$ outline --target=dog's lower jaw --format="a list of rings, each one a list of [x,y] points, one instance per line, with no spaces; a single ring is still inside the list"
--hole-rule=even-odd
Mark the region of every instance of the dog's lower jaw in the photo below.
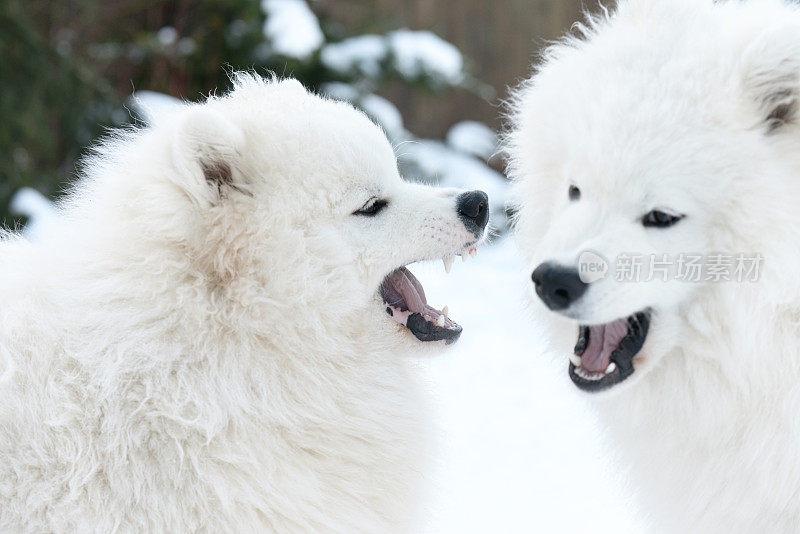
[[[647,309],[606,324],[590,326],[582,325],[578,328],[578,339],[568,367],[569,377],[579,389],[589,392],[598,392],[614,388],[635,373],[634,359],[646,342],[652,310]]]

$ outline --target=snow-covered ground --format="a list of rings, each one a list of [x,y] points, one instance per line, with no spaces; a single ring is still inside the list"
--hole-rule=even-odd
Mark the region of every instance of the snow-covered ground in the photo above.
[[[536,532],[582,533],[645,532],[644,524],[637,522],[629,494],[601,449],[600,433],[587,402],[568,379],[566,357],[556,360],[542,354],[542,337],[526,311],[525,290],[530,277],[512,239],[505,239],[491,246],[482,246],[476,259],[456,263],[448,276],[439,262],[411,266],[424,286],[430,303],[437,307],[448,304],[451,316],[465,328],[460,341],[447,353],[424,363],[429,388],[436,394],[442,444],[438,473],[432,477],[436,487],[430,507],[433,517],[423,532],[435,533]]]

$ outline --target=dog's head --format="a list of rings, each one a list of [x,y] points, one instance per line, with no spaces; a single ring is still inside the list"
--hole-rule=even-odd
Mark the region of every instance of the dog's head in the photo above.
[[[404,344],[434,341],[453,343],[462,330],[446,313],[430,305],[419,281],[405,267],[412,262],[444,258],[447,264],[458,254],[467,255],[484,238],[488,217],[487,196],[479,191],[446,190],[404,182],[399,175],[393,151],[382,130],[350,105],[314,96],[294,80],[272,81],[249,75],[238,75],[233,91],[200,104],[191,104],[156,122],[118,153],[137,152],[116,165],[135,175],[135,179],[107,188],[115,206],[138,204],[131,224],[143,229],[140,236],[171,244],[174,251],[189,260],[203,290],[212,290],[214,305],[236,310],[217,314],[218,318],[236,317],[241,329],[249,321],[270,327],[270,336],[291,344],[299,336],[331,345],[335,336]],[[159,234],[153,237],[149,229],[154,223],[160,226]]]
[[[618,391],[637,382],[673,352],[681,350],[685,340],[706,337],[708,349],[701,357],[717,358],[725,365],[741,365],[719,349],[749,331],[740,311],[731,314],[730,305],[755,306],[768,300],[774,305],[799,297],[797,282],[784,271],[797,253],[798,219],[791,205],[800,198],[800,37],[799,11],[776,2],[726,3],[668,0],[623,2],[616,14],[592,20],[582,34],[552,47],[538,71],[516,94],[509,144],[519,212],[516,223],[520,244],[530,257],[532,298],[548,327],[556,349],[570,355],[569,376],[584,391]]]

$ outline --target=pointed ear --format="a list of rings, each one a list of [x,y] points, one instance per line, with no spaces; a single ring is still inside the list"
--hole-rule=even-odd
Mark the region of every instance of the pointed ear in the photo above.
[[[181,118],[178,128],[175,146],[175,161],[186,183],[181,184],[195,201],[208,201],[212,203],[226,196],[228,190],[232,189],[242,192],[241,184],[237,183],[240,177],[237,171],[241,150],[244,145],[244,134],[236,125],[217,112],[202,105],[186,112]]]
[[[748,97],[755,102],[763,125],[768,134],[800,121],[800,24],[793,23],[769,29],[746,48],[742,61],[744,77],[744,86]]]

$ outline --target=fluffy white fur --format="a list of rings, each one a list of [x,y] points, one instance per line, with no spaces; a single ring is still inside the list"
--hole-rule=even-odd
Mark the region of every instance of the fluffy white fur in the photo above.
[[[10,233],[0,243],[0,516],[0,531],[106,532],[269,531],[382,532],[404,529],[412,519],[420,495],[427,443],[424,401],[404,353],[421,350],[422,344],[386,315],[376,290],[386,274],[402,264],[456,253],[472,239],[456,215],[454,192],[405,183],[399,177],[392,148],[379,128],[347,104],[317,98],[295,81],[276,82],[239,74],[234,92],[181,110],[150,127],[116,135],[87,160],[82,177],[63,205],[61,228],[33,245]],[[389,206],[376,218],[352,216],[373,195],[389,200]]]
[[[783,1],[631,0],[577,28],[579,34],[550,46],[533,76],[518,91],[513,102],[513,127],[508,139],[519,207],[517,234],[533,268],[545,260],[574,265],[581,250],[593,250],[610,259],[622,252],[655,253],[760,252],[765,259],[758,283],[616,282],[613,275],[593,284],[572,310],[573,319],[547,311],[530,289],[537,320],[551,334],[552,350],[566,361],[576,340],[575,323],[603,323],[651,307],[654,312],[647,341],[635,360],[632,378],[591,399],[608,433],[610,446],[629,473],[643,508],[663,531],[732,532],[796,532],[800,527],[800,124],[800,7]],[[685,220],[667,229],[644,228],[640,217],[658,207],[686,214]],[[570,183],[581,187],[581,199],[572,203],[567,197]]]

